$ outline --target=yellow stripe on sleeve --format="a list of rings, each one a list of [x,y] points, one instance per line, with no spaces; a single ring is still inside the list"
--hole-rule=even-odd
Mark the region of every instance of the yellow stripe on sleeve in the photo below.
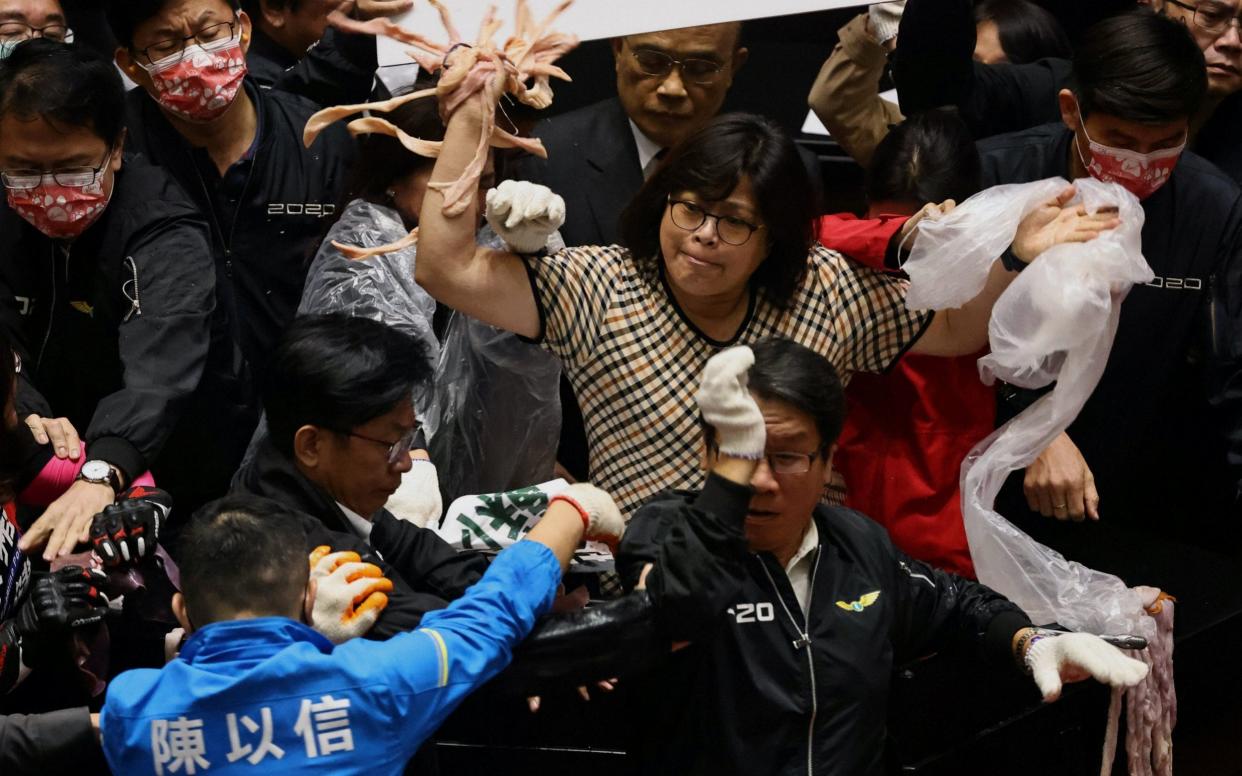
[[[423,628],[420,631],[430,636],[435,644],[440,666],[438,688],[442,688],[448,685],[448,663],[447,646],[441,635],[437,631]]]

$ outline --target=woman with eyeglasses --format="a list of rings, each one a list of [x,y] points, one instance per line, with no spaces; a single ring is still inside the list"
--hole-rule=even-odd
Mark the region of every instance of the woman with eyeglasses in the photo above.
[[[475,246],[471,228],[473,208],[458,218],[445,217],[441,193],[429,191],[421,210],[417,281],[437,299],[472,316],[536,340],[560,357],[582,407],[587,430],[592,480],[614,494],[626,514],[660,489],[702,487],[694,387],[703,363],[720,349],[770,336],[789,337],[828,358],[845,378],[855,371],[885,371],[907,350],[947,356],[975,352],[984,344],[992,304],[1016,274],[997,262],[983,291],[962,309],[936,314],[906,309],[904,282],[861,267],[813,243],[813,210],[807,174],[788,135],[769,120],[746,113],[720,116],[673,149],[622,214],[621,245],[570,248],[547,256],[527,256]],[[1050,202],[1022,223],[1013,250],[1028,261],[1056,242],[1091,239],[1115,223],[1061,208],[1063,200]],[[479,100],[468,100],[449,118],[448,131],[431,179],[454,181],[473,157],[481,126]]]
[[[852,263],[811,240],[815,214],[806,171],[788,134],[767,119],[747,113],[717,117],[671,152],[622,213],[620,245],[567,248],[550,256],[523,256],[473,245],[471,205],[461,217],[445,217],[441,192],[429,190],[422,206],[416,280],[437,300],[492,324],[539,341],[561,359],[585,416],[591,480],[613,493],[627,514],[660,489],[703,487],[698,462],[698,416],[693,400],[694,385],[705,361],[721,349],[770,336],[785,336],[827,357],[846,378],[855,371],[885,371],[908,350],[937,355],[972,354],[984,344],[992,303],[1018,274],[996,262],[985,288],[963,308],[935,314],[905,308],[905,283]],[[1115,224],[1112,217],[1061,209],[1072,189],[1022,221],[1012,249],[1028,262],[1057,242],[1089,240]],[[432,180],[455,180],[473,156],[481,123],[478,101],[467,101],[451,118]]]

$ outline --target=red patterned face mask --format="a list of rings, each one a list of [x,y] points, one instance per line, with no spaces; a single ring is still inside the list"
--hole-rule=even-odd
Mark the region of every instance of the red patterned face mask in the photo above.
[[[28,189],[7,189],[8,206],[46,236],[55,239],[73,239],[79,236],[99,218],[107,207],[112,190],[105,193],[101,175],[96,180],[85,185],[68,185],[52,182],[46,182]],[[44,181],[51,181],[51,174],[44,176]]]
[[[168,111],[188,121],[202,123],[209,122],[219,117],[233,102],[242,84],[247,68],[239,37],[230,37],[217,42],[189,45],[184,51],[142,66],[151,76],[157,102]]]
[[[1092,177],[1100,181],[1118,183],[1133,194],[1141,201],[1149,197],[1168,181],[1185,147],[1185,142],[1175,147],[1146,154],[1107,146],[1093,140],[1087,134],[1089,155],[1084,155],[1075,136],[1075,144],[1082,162]],[[1086,136],[1085,123],[1082,131]]]

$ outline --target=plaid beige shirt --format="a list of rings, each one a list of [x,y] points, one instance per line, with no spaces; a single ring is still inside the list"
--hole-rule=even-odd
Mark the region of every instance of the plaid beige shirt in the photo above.
[[[649,497],[668,488],[700,489],[705,479],[700,466],[701,437],[694,395],[704,363],[721,349],[777,335],[801,343],[830,359],[845,383],[854,371],[884,372],[921,334],[931,319],[931,313],[908,311],[905,305],[906,282],[855,264],[817,244],[808,256],[808,272],[789,309],[780,311],[755,294],[738,334],[729,342],[712,341],[691,323],[676,303],[657,267],[640,269],[621,246],[569,248],[547,257],[526,260],[543,327],[542,344],[560,358],[583,411],[589,448],[591,481],[613,495],[627,518]]]

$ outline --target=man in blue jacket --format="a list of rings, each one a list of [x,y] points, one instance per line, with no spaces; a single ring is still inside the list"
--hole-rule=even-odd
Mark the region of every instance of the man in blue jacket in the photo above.
[[[580,485],[568,496],[556,496],[544,517],[520,543],[500,553],[482,579],[449,607],[426,615],[419,629],[381,643],[356,639],[335,647],[306,624],[316,597],[316,583],[310,580],[300,520],[288,513],[272,514],[272,503],[236,496],[210,503],[196,516],[184,536],[181,566],[183,593],[173,597],[173,610],[190,636],[179,657],[160,670],[141,669],[119,675],[110,686],[101,719],[103,746],[111,768],[118,773],[282,772],[298,769],[335,773],[400,773],[407,760],[465,696],[498,673],[541,614],[547,612],[572,553],[585,536],[616,540],[624,530],[621,515],[606,493]]]

